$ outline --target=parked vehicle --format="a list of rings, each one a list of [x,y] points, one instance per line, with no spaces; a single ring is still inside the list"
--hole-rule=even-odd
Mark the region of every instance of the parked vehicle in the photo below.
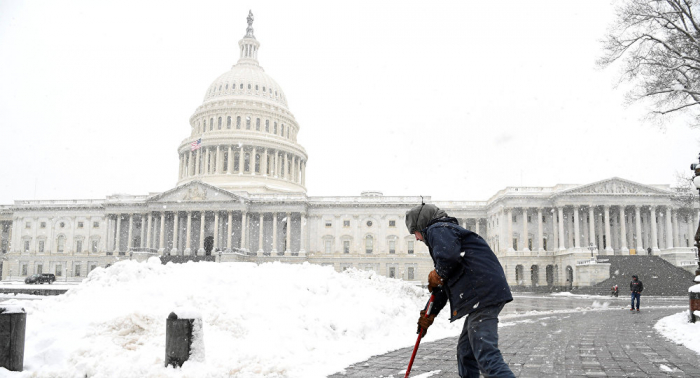
[[[47,283],[51,284],[56,281],[56,278],[54,274],[35,274],[26,278],[25,281],[26,284],[40,284]]]

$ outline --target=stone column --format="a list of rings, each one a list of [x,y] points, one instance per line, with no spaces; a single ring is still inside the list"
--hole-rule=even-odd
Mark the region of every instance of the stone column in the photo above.
[[[120,239],[119,234],[120,236],[120,234],[121,214],[116,214],[116,224],[115,243],[115,252],[119,252],[121,250]]]
[[[650,206],[650,214],[651,236],[651,244],[652,252],[659,252],[658,243],[657,225],[656,218],[656,211],[655,206]]]
[[[522,212],[523,234],[523,246],[521,249],[524,251],[530,251],[529,246],[529,241],[528,222],[527,218],[528,214],[528,209],[526,208],[522,208]]]
[[[273,242],[271,254],[273,255],[278,252],[277,251],[277,224],[278,220],[277,216],[277,212],[273,212]]]
[[[174,255],[179,254],[178,251],[179,234],[178,229],[179,217],[179,213],[180,212],[177,211],[173,212],[174,219],[173,224],[173,244],[171,252]]]
[[[595,224],[594,207],[593,205],[589,205],[589,244],[594,245],[596,245],[595,230]]]
[[[128,234],[127,247],[130,251],[133,246],[132,236],[133,222],[133,215],[131,212],[129,215],[128,232]]]
[[[626,230],[625,211],[625,206],[621,205],[619,210],[620,238],[620,246],[621,254],[625,255],[629,255],[629,250],[627,247],[627,234]]]
[[[221,146],[216,145],[216,163],[215,170],[217,174],[219,174],[223,172],[223,151],[221,150]],[[215,243],[216,245],[216,240]]]
[[[247,244],[247,213],[246,211],[242,211],[241,228],[241,249],[247,252],[248,251]]]
[[[559,241],[559,250],[561,251],[566,250],[565,244],[564,223],[565,221],[563,211],[563,207],[559,207],[558,210],[558,219]]]
[[[306,162],[304,162],[302,168],[302,186],[305,186],[305,176],[306,178],[305,172]]]
[[[672,219],[673,239],[673,243],[675,247],[681,247],[679,229],[678,214],[678,210],[674,210],[676,211],[672,211]]]
[[[300,247],[299,256],[305,256],[306,250],[306,224],[307,222],[306,217],[306,213],[301,213],[300,226]],[[341,246],[341,250],[342,248],[342,244]],[[342,254],[342,249],[341,252]]]
[[[200,211],[200,229],[199,246],[197,252],[197,254],[203,253],[205,252],[203,247],[204,243],[206,219],[205,211]]]
[[[475,232],[476,234],[480,234],[480,229],[479,220],[480,220],[479,218],[475,218]]]
[[[159,243],[159,253],[162,254],[165,250],[166,249],[165,244],[165,211],[161,212],[160,226]]]
[[[641,221],[640,206],[634,206],[635,212],[635,227],[636,239],[635,243],[636,253],[639,254],[644,250],[643,245],[642,232]]]
[[[674,248],[674,244],[673,242],[674,238],[673,234],[673,230],[671,210],[670,206],[666,206],[666,240],[667,244],[665,248],[670,249]]]
[[[258,253],[262,255],[264,252],[263,244],[264,242],[264,214],[262,211],[259,215],[259,241],[258,239],[259,244]],[[261,172],[262,174],[262,170],[261,168]]]
[[[227,211],[228,218],[227,229],[227,246],[226,251],[230,252],[231,251],[233,250],[232,243],[232,219],[233,221],[232,215],[232,211],[228,210],[230,211]]]
[[[512,209],[508,207],[507,212],[507,229],[508,233],[507,234],[508,238],[506,242],[508,247],[506,251],[514,251],[513,244],[513,234],[512,213]]]
[[[251,164],[250,171],[251,175],[256,175],[255,168],[257,160],[256,156],[257,152],[257,148],[255,147],[253,147],[251,153],[251,160],[250,158]]]
[[[139,247],[144,248],[148,246],[144,243],[146,242],[145,238],[146,238],[146,219],[147,213],[143,213],[139,216],[141,216],[141,232],[140,234],[141,238]]]
[[[574,211],[574,247],[578,249],[578,248],[582,247],[580,245],[580,234],[579,209],[579,205],[574,205],[573,209]]]
[[[192,220],[192,213],[191,211],[187,211],[187,215],[186,236],[186,242],[184,252],[187,256],[192,254],[191,245],[191,236],[192,226],[191,228]]]
[[[609,204],[604,206],[604,210],[605,242],[606,246],[605,249],[606,253],[614,253],[612,246],[611,230],[610,225],[610,214],[609,212],[610,208]]]
[[[291,212],[287,212],[286,215],[287,222],[286,233],[286,243],[285,254],[290,253],[291,253]]]
[[[289,181],[288,162],[288,157],[286,151],[284,154],[284,160],[282,170],[282,177]]]
[[[155,229],[153,227],[153,216],[151,212],[149,212],[148,215],[148,221],[147,236],[147,240],[146,244],[147,248],[152,248],[151,245],[151,229]]]
[[[552,217],[552,237],[550,250],[554,251],[558,250],[559,246],[558,226],[557,221],[557,213],[556,208],[552,208],[550,212]]]
[[[217,210],[215,211],[214,212],[214,240],[212,254],[220,246],[219,241],[219,211]]]

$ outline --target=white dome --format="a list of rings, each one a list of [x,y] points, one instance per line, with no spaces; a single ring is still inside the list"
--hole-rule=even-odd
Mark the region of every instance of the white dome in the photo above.
[[[231,70],[219,76],[209,87],[204,98],[204,102],[226,98],[238,98],[245,97],[258,100],[266,100],[277,104],[287,108],[286,98],[281,88],[260,66],[248,63],[238,63],[231,68]]]

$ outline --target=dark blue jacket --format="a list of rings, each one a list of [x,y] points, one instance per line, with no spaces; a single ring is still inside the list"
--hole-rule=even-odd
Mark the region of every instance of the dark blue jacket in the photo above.
[[[512,296],[502,267],[496,256],[483,238],[477,234],[459,226],[457,220],[451,217],[444,217],[430,221],[422,234],[434,263],[435,269],[439,276],[443,278],[444,283],[443,287],[434,290],[435,298],[432,313],[437,315],[449,299],[451,313],[450,321],[454,321],[474,311],[478,308],[512,301]]]

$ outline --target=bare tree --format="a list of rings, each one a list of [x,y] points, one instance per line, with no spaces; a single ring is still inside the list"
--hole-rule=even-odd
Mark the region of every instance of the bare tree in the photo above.
[[[700,126],[700,60],[700,24],[697,19],[700,8],[700,0],[626,0],[617,10],[617,17],[604,40],[604,54],[597,62],[604,69],[620,59],[624,62],[621,80],[633,83],[634,87],[628,94],[628,100],[633,101],[648,99],[653,103],[653,109],[650,113],[651,118],[660,121],[667,120],[669,115],[682,112],[690,114],[693,118],[695,127]]]

